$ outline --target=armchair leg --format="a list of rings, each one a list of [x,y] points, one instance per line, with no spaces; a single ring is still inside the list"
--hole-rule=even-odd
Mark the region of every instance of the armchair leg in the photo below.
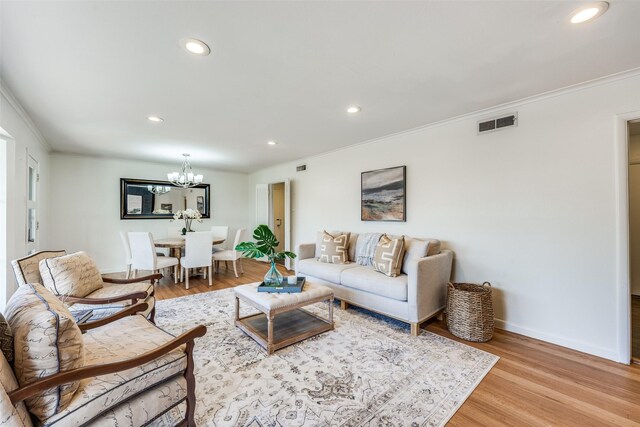
[[[240,266],[240,270],[241,274],[244,274],[243,265],[243,263],[242,258],[239,258],[238,261]]]
[[[185,289],[189,290],[189,269],[187,268],[185,268]]]
[[[148,318],[151,323],[155,324],[155,316],[156,312],[155,303],[154,306],[151,311]]]
[[[177,263],[174,267],[174,283],[177,284],[178,282],[178,267]]]
[[[185,418],[186,425],[190,427],[195,427],[195,406],[196,402],[195,391],[195,384],[193,354],[194,341],[190,340],[186,345],[187,363],[187,367],[185,371],[185,377],[187,384],[187,402]]]
[[[210,264],[208,267],[208,277],[209,283],[208,283],[211,288],[212,285],[212,277],[211,273],[212,267]]]

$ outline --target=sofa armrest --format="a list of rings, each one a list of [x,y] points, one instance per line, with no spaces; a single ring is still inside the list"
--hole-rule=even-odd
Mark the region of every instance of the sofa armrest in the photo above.
[[[298,262],[305,259],[314,258],[315,256],[315,243],[304,243],[296,246],[296,252],[297,256],[295,260],[295,271],[298,272]]]
[[[451,277],[453,258],[453,253],[449,250],[442,250],[439,254],[419,259],[410,263],[408,271],[408,293],[409,313],[410,321],[415,322],[421,321],[432,316],[445,307],[446,301],[447,284]]]

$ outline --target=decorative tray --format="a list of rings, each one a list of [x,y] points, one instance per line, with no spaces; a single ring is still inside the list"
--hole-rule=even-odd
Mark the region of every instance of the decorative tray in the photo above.
[[[273,285],[267,285],[263,282],[258,286],[257,290],[258,292],[281,293],[299,293],[302,291],[305,281],[305,277],[301,276],[297,276],[297,284],[288,284],[286,276],[283,280],[283,284],[277,286]]]

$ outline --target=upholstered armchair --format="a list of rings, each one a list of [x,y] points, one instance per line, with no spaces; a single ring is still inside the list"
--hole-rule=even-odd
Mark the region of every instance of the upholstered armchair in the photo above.
[[[25,284],[13,295],[6,308],[6,322],[10,328],[13,352],[6,355],[0,351],[0,427],[63,426],[113,426],[117,425],[138,426],[194,426],[195,386],[193,354],[194,340],[206,334],[206,328],[200,325],[176,337],[157,327],[143,316],[134,313],[145,309],[146,303],[142,302],[124,309],[115,315],[96,322],[78,325],[61,301],[40,284]],[[4,320],[0,314],[0,330]]]
[[[156,274],[130,279],[115,279],[101,276],[95,264],[87,254],[83,252],[67,255],[63,249],[58,251],[41,251],[11,262],[18,285],[23,286],[29,283],[37,283],[42,284],[62,301],[71,312],[77,313],[88,310],[92,311],[91,319],[95,320],[110,316],[125,308],[142,301],[147,303],[146,310],[143,314],[153,322],[155,314],[155,282],[163,276]]]

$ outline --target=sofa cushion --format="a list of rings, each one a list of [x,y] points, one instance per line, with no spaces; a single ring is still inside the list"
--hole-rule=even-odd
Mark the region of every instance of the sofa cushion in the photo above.
[[[358,266],[354,268],[342,271],[340,284],[347,287],[368,292],[385,297],[401,301],[407,301],[408,290],[408,276],[404,274],[394,277],[390,277],[379,273],[369,266]]]
[[[341,273],[346,270],[357,267],[358,265],[353,263],[347,264],[337,264],[325,263],[313,258],[308,258],[310,259],[299,260],[297,266],[297,274],[302,275],[307,275],[331,282],[340,285]]]
[[[391,277],[395,277],[399,275],[401,271],[402,262],[404,254],[404,237],[390,239],[385,233],[380,239],[377,245],[372,264],[375,270]]]
[[[23,401],[14,406],[9,399],[8,393],[18,388],[18,384],[12,368],[6,359],[0,354],[0,426],[15,427],[31,427],[32,425],[30,417]]]
[[[321,241],[319,261],[326,263],[343,264],[349,262],[348,255],[349,234],[342,234],[336,237],[325,232]]]
[[[61,412],[46,420],[45,424],[58,424],[66,427],[82,425],[107,409],[114,408],[117,404],[170,379],[186,370],[186,352],[182,346],[146,364],[113,374],[109,374],[82,380],[80,387],[67,407]],[[130,359],[157,348],[170,341],[174,337],[146,320],[142,315],[129,316],[101,327],[85,332],[86,366],[100,365]]]
[[[19,288],[8,302],[5,313],[14,335],[14,370],[19,383],[22,387],[42,377],[82,367],[84,360],[83,336],[72,315],[56,297],[39,284],[28,284]],[[28,410],[41,420],[45,420],[66,407],[81,383],[77,381],[49,389],[26,400]]]
[[[0,351],[4,356],[8,362],[12,362],[14,355],[14,343],[13,334],[10,327],[3,314],[0,312]]]
[[[90,257],[84,251],[54,258],[43,259],[40,263],[40,272],[44,286],[56,295],[68,295],[78,297],[85,297],[91,293],[103,287],[102,277],[96,265]]]
[[[349,241],[348,252],[349,261],[352,262],[356,262],[357,257],[356,250],[359,235],[355,233],[350,233],[350,237]]]
[[[409,270],[410,263],[426,256],[428,252],[431,240],[420,239],[408,237],[405,237],[405,253],[402,268],[402,272],[406,274]]]
[[[66,251],[61,250],[59,251],[44,251],[38,252],[29,256],[18,259],[11,262],[18,285],[22,286],[28,283],[38,283],[42,284],[42,280],[39,269],[39,265],[40,261],[47,258],[51,258],[66,255]]]

